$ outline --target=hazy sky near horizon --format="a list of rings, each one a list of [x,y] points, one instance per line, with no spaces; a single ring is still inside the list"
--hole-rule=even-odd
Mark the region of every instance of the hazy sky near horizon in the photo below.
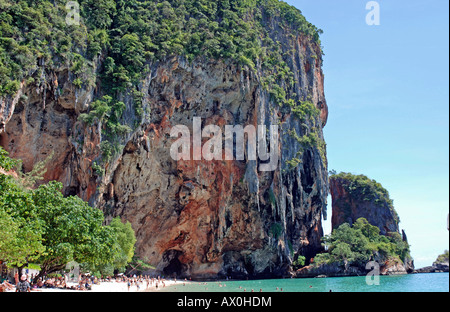
[[[329,108],[329,119],[324,131],[330,170],[342,171],[365,175],[380,182],[389,192],[400,218],[400,228],[405,230],[417,268],[430,265],[445,249],[449,249],[449,234],[447,228],[447,216],[449,212],[449,0],[380,0],[380,25],[367,26],[366,15],[371,11],[366,9],[367,0],[285,0],[299,9],[309,21],[325,32],[320,36],[324,53],[325,94]],[[324,224],[325,234],[330,233],[331,201],[329,197],[328,210],[328,220]]]

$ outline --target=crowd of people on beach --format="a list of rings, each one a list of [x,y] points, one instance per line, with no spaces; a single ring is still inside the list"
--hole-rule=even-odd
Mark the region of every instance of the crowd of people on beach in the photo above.
[[[20,282],[18,273],[16,272],[14,279],[14,285],[8,279],[4,279],[0,285],[0,292],[15,291],[20,292],[24,292],[36,290],[41,289],[56,289],[79,290],[90,290],[93,284],[98,284],[98,279],[93,276],[92,277],[84,275],[80,276],[78,283],[72,283],[72,285],[68,285],[68,280],[67,276],[59,275],[45,278],[41,277],[36,279],[36,275],[23,274],[20,278]]]
[[[125,276],[124,277],[126,284],[127,282],[128,291],[130,291],[131,287],[135,286],[139,292],[144,285],[145,283],[146,289],[153,286],[157,289],[162,287],[166,287],[166,280],[161,278],[159,275],[157,278],[152,278],[148,276],[141,276],[143,275],[138,276],[134,275],[134,276],[129,278]]]
[[[166,286],[166,280],[158,276],[157,278],[148,276],[140,275],[138,276],[134,275],[129,277],[123,274],[117,276],[111,277],[110,276],[99,278],[95,276],[85,275],[80,275],[78,278],[78,282],[69,282],[67,275],[61,275],[44,278],[40,277],[36,279],[35,275],[24,274],[19,278],[17,271],[14,277],[14,285],[7,278],[2,280],[0,284],[0,292],[23,292],[38,291],[42,289],[67,290],[72,290],[85,291],[92,290],[92,285],[99,285],[103,282],[109,282],[126,283],[128,291],[133,290],[139,291],[153,287],[156,289],[161,288]]]

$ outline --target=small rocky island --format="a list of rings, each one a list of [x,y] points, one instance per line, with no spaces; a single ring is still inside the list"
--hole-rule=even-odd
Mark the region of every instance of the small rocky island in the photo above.
[[[297,269],[295,277],[329,277],[366,275],[369,270],[375,269],[379,270],[379,274],[384,275],[405,274],[414,272],[414,264],[405,232],[399,230],[400,219],[394,207],[388,192],[380,183],[363,175],[356,175],[349,173],[341,173],[337,174],[332,172],[330,176],[330,191],[332,198],[332,233],[324,237],[325,252],[317,254],[310,265]]]
[[[449,252],[447,249],[444,253],[438,256],[435,262],[430,266],[425,267],[421,268],[415,270],[414,273],[436,273],[449,272]]]

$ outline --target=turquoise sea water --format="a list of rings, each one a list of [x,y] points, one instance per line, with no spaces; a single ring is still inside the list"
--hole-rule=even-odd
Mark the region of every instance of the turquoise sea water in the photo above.
[[[414,274],[391,276],[380,276],[379,285],[367,285],[365,276],[359,277],[316,278],[300,279],[249,280],[247,281],[218,281],[202,282],[196,282],[188,283],[184,286],[181,284],[174,285],[160,290],[166,292],[244,292],[242,291],[251,292],[252,288],[256,292],[260,292],[260,288],[264,292],[275,292],[279,291],[288,292],[328,292],[331,290],[334,292],[449,292],[449,273],[425,273],[423,274]]]

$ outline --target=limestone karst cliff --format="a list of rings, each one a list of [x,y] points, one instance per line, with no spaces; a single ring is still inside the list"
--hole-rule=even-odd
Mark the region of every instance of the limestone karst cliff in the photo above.
[[[388,191],[377,182],[368,178],[363,175],[355,175],[348,173],[341,173],[330,176],[330,191],[332,199],[332,229],[338,228],[341,224],[346,223],[353,224],[357,219],[362,218],[367,219],[369,223],[379,228],[382,235],[386,235],[390,232],[399,232],[399,217],[393,206],[393,201],[390,199]]]
[[[380,234],[385,236],[396,237],[404,242],[408,247],[408,252],[403,255],[401,260],[395,258],[383,256],[379,253],[375,253],[375,258],[380,264],[380,274],[398,274],[411,273],[414,269],[414,262],[409,253],[409,247],[407,237],[403,229],[400,234],[399,225],[400,219],[394,208],[393,201],[390,197],[388,192],[381,184],[374,180],[370,179],[364,175],[356,175],[342,172],[340,173],[331,175],[329,181],[332,200],[332,229],[336,229],[344,223],[351,225],[356,222],[359,218],[363,218],[367,220],[369,224],[375,226],[380,230]]]
[[[138,2],[132,4],[109,1],[81,1],[83,19],[80,26],[65,26],[77,36],[77,42],[71,46],[58,37],[46,38],[54,47],[33,59],[21,75],[11,74],[9,78],[19,82],[14,88],[5,83],[0,96],[0,144],[15,158],[23,159],[25,172],[54,152],[44,181],[57,180],[63,182],[65,195],[77,195],[103,211],[108,220],[116,216],[131,222],[137,238],[136,255],[153,265],[163,274],[207,279],[218,276],[251,277],[276,277],[289,275],[291,263],[301,254],[308,262],[321,248],[322,216],[326,218],[326,200],[328,192],[326,149],[322,131],[328,117],[322,69],[322,53],[317,29],[307,22],[297,9],[278,1],[205,1],[201,7],[194,1],[149,1],[145,8]],[[169,135],[175,125],[184,125],[191,129],[193,117],[202,117],[203,126],[216,124],[223,131],[225,125],[278,125],[280,138],[276,150],[278,163],[274,171],[259,171],[260,160],[212,160],[175,161],[170,156],[170,147],[176,140]],[[38,16],[49,29],[56,28],[45,14],[63,12],[58,0],[54,6],[42,1],[51,8]],[[12,4],[4,9],[18,25],[17,7]],[[29,51],[43,49],[30,41]],[[20,43],[19,35],[11,33],[11,39]],[[104,18],[93,18],[95,12],[105,14]],[[11,62],[19,63],[24,60],[11,57]]]

